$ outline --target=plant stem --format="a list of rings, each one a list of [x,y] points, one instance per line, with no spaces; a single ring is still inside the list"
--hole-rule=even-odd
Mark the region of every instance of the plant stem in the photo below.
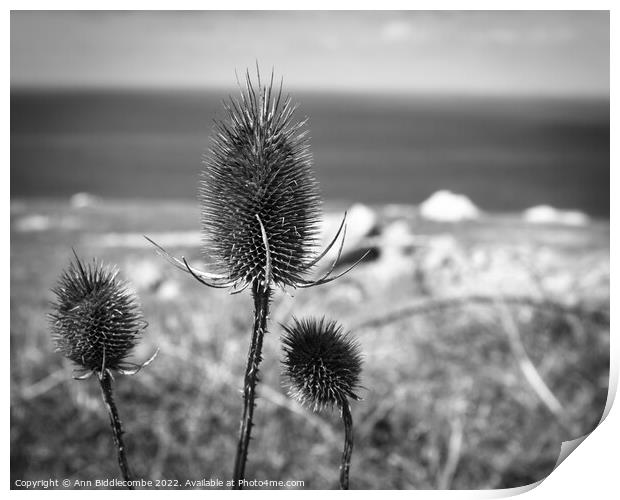
[[[112,383],[111,377],[107,370],[104,370],[99,377],[102,393],[103,400],[109,415],[115,445],[117,449],[118,460],[122,476],[125,481],[131,481],[131,475],[127,459],[125,445],[122,437],[123,433],[122,424],[119,417],[113,394]],[[128,485],[127,489],[134,489],[132,485]]]
[[[340,469],[340,488],[344,490],[349,490],[349,473],[351,458],[353,447],[353,423],[349,403],[346,399],[342,402],[341,409],[345,432],[345,440]]]
[[[234,469],[234,478],[233,489],[242,489],[241,480],[245,479],[245,467],[247,460],[249,443],[251,435],[253,413],[255,405],[255,390],[258,379],[259,366],[262,359],[261,354],[264,335],[266,328],[271,292],[270,288],[265,289],[258,279],[252,289],[254,301],[254,320],[252,336],[245,373],[243,394],[244,404]]]

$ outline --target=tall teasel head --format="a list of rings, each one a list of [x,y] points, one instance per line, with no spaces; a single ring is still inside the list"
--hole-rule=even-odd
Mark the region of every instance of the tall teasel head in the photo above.
[[[282,95],[282,84],[275,90],[272,74],[268,85],[262,85],[258,68],[256,86],[246,70],[245,88],[241,88],[240,97],[224,103],[227,119],[216,122],[215,133],[209,153],[204,157],[199,193],[205,252],[216,272],[205,272],[191,266],[185,258],[177,259],[152,240],[145,236],[174,266],[190,274],[204,285],[215,288],[234,288],[236,293],[252,285],[261,285],[264,292],[273,284],[281,287],[306,288],[331,282],[349,272],[366,257],[367,253],[345,271],[332,275],[340,257],[346,234],[346,213],[333,239],[320,254],[315,255],[320,237],[321,202],[318,183],[313,174],[306,119],[299,121],[294,117],[297,107],[288,96]],[[338,255],[327,272],[317,280],[309,280],[306,275],[325,257],[340,237],[341,239]]]
[[[140,338],[146,324],[136,297],[118,277],[118,271],[95,260],[90,263],[84,264],[75,253],[75,259],[62,273],[57,284],[52,290],[56,296],[50,315],[52,334],[57,350],[84,370],[88,374],[95,372],[101,373],[105,370],[116,370],[122,373],[132,373],[142,367],[125,361]]]
[[[227,120],[216,123],[215,136],[209,153],[203,162],[204,168],[199,191],[202,223],[207,253],[214,260],[219,272],[224,274],[237,285],[271,280],[276,284],[294,286],[302,280],[317,244],[321,205],[318,184],[312,172],[312,161],[307,138],[306,120],[298,121],[293,117],[296,107],[288,96],[283,98],[281,85],[276,91],[273,86],[273,72],[268,85],[262,85],[259,74],[256,88],[247,72],[246,83],[238,101],[232,98],[225,105]]]
[[[313,318],[298,320],[293,317],[293,325],[284,327],[282,341],[284,354],[283,365],[283,373],[288,382],[289,395],[303,404],[317,410],[336,405],[342,407],[348,398],[359,399],[356,392],[359,388],[362,359],[359,343],[336,322]]]

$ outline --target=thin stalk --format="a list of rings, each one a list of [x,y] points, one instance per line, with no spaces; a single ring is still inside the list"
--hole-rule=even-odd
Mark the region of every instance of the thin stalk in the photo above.
[[[242,481],[245,477],[245,467],[247,460],[249,443],[251,434],[253,415],[255,404],[255,390],[258,380],[259,366],[262,359],[261,353],[269,308],[271,290],[262,286],[257,280],[252,289],[254,301],[254,319],[252,337],[249,350],[244,382],[244,404],[234,469],[234,477],[233,489],[242,489]]]
[[[342,419],[344,424],[345,436],[345,440],[340,469],[340,488],[343,490],[349,490],[349,473],[351,458],[353,447],[353,422],[349,404],[346,398],[341,404]]]
[[[117,449],[118,460],[122,476],[125,481],[131,481],[131,474],[127,459],[125,445],[122,437],[123,433],[122,425],[113,395],[112,380],[110,375],[107,370],[103,370],[98,378],[101,386],[103,400],[109,415],[115,445]],[[135,489],[129,483],[127,489]]]

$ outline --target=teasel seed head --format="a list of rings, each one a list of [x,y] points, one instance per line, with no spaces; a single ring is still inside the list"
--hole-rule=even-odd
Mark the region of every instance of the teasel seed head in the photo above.
[[[296,109],[290,98],[282,96],[282,86],[274,90],[272,73],[269,85],[262,85],[257,68],[257,85],[253,83],[247,71],[245,85],[238,100],[231,98],[225,105],[227,120],[216,122],[215,134],[210,151],[204,161],[199,193],[201,216],[206,252],[214,262],[218,272],[225,275],[236,286],[259,282],[293,286],[302,281],[317,246],[321,208],[318,183],[314,176],[305,120],[296,121],[293,115]]]
[[[61,275],[57,284],[52,290],[56,297],[50,315],[52,335],[56,346],[56,350],[75,363],[86,372],[97,372],[101,374],[104,370],[118,370],[122,373],[138,366],[124,361],[138,341],[146,325],[136,297],[118,277],[118,271],[95,260],[85,265],[74,252],[75,259]]]
[[[284,327],[285,332],[282,337],[284,355],[283,364],[283,374],[288,380],[289,395],[304,405],[311,407],[315,411],[335,405],[342,407],[348,398],[359,399],[356,393],[359,387],[362,359],[359,343],[348,333],[344,333],[342,327],[337,322],[311,318],[299,320],[293,318],[293,325]]]

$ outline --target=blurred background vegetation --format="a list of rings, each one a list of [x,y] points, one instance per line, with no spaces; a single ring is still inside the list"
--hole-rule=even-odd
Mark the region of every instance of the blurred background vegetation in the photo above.
[[[280,325],[293,315],[322,314],[338,319],[359,337],[364,352],[363,401],[354,404],[355,445],[351,474],[351,488],[503,488],[525,485],[545,477],[553,469],[562,442],[592,431],[601,417],[607,396],[609,361],[609,224],[598,221],[583,227],[527,224],[515,217],[495,215],[456,224],[425,221],[413,206],[352,206],[345,262],[370,247],[372,256],[344,279],[315,289],[276,294],[265,346],[254,431],[247,472],[248,479],[304,480],[306,488],[335,488],[343,437],[338,414],[313,414],[287,398],[280,379]],[[190,480],[230,477],[241,409],[241,384],[251,325],[251,299],[247,293],[231,296],[224,291],[205,288],[161,259],[141,236],[145,234],[198,265],[201,260],[197,202],[105,201],[83,196],[67,201],[12,201],[11,212],[11,480],[48,478],[95,479],[119,476],[108,423],[96,382],[71,380],[71,366],[53,351],[46,315],[53,283],[70,258],[71,245],[85,260],[95,256],[118,265],[140,296],[150,327],[134,358],[143,361],[158,347],[161,351],[156,361],[134,377],[117,376],[117,398],[125,429],[130,461],[138,478]],[[326,206],[325,238],[334,233],[344,206]]]

